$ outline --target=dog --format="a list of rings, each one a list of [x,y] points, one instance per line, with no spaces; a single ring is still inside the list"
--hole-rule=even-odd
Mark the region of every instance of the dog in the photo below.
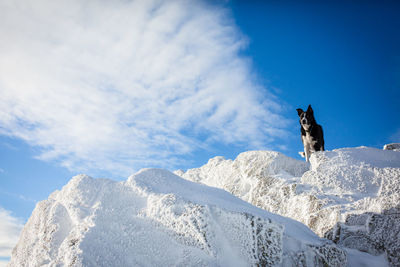
[[[321,125],[317,124],[315,119],[313,110],[310,104],[306,112],[299,108],[297,110],[301,127],[301,137],[304,148],[304,152],[299,152],[300,155],[306,159],[306,162],[309,162],[310,154],[317,151],[324,151],[324,144],[323,131]]]

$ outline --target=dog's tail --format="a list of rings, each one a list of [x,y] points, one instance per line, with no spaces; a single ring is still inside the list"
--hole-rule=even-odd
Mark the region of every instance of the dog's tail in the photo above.
[[[305,152],[298,152],[300,156],[304,158],[305,156]]]

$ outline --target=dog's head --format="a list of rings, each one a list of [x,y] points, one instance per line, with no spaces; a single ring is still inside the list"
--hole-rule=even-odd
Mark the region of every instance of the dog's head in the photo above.
[[[307,110],[305,111],[299,108],[297,110],[300,120],[300,125],[307,131],[314,123],[315,125],[315,120],[313,112],[311,105],[309,105]]]

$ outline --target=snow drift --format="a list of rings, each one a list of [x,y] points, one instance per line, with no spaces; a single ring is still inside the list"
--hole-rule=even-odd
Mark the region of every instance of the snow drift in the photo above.
[[[166,170],[154,169],[145,169],[121,182],[104,179],[94,179],[84,175],[75,176],[66,186],[50,195],[48,199],[39,203],[22,231],[19,242],[13,251],[10,266],[281,266],[369,266],[400,266],[400,238],[400,153],[396,151],[359,147],[316,153],[311,156],[310,164],[287,157],[280,153],[268,151],[253,151],[242,153],[233,161],[218,157],[210,159],[208,163],[200,168],[175,172],[178,176]]]
[[[187,181],[165,170],[153,169],[146,169],[132,176],[126,182],[117,182],[105,179],[94,179],[84,175],[75,176],[61,191],[57,191],[50,195],[49,199],[39,203],[24,228],[19,241],[13,251],[10,266],[212,266],[343,266],[346,262],[346,253],[331,241],[319,237],[304,225],[294,220],[276,215],[255,207],[223,190]]]
[[[376,256],[384,253],[392,266],[400,266],[400,152],[363,147],[357,148],[347,148],[315,153],[311,155],[310,164],[287,157],[280,153],[268,151],[254,151],[242,153],[233,161],[218,157],[209,160],[207,164],[199,168],[174,172],[186,179],[225,189],[242,199],[268,211],[292,218],[304,223],[319,235],[329,238],[342,246],[366,252]]]

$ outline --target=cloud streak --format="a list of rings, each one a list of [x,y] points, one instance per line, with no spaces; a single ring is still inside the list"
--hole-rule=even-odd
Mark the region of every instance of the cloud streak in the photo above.
[[[179,0],[163,1],[156,0],[128,1],[33,0],[29,1],[0,1],[0,32],[2,39],[0,46],[0,134],[17,137],[41,149],[40,159],[55,160],[73,170],[84,171],[92,169],[117,172],[126,175],[139,168],[149,166],[161,167],[178,166],[183,154],[187,159],[197,151],[208,150],[216,144],[232,144],[253,147],[269,145],[278,137],[286,134],[287,120],[279,115],[280,107],[279,101],[262,86],[252,72],[251,62],[239,54],[246,46],[246,40],[235,27],[226,10],[196,1]]]
[[[11,256],[11,252],[15,245],[17,244],[20,232],[21,232],[23,225],[21,221],[10,214],[10,212],[0,207],[0,219],[1,217],[0,224],[0,258],[7,258]]]

